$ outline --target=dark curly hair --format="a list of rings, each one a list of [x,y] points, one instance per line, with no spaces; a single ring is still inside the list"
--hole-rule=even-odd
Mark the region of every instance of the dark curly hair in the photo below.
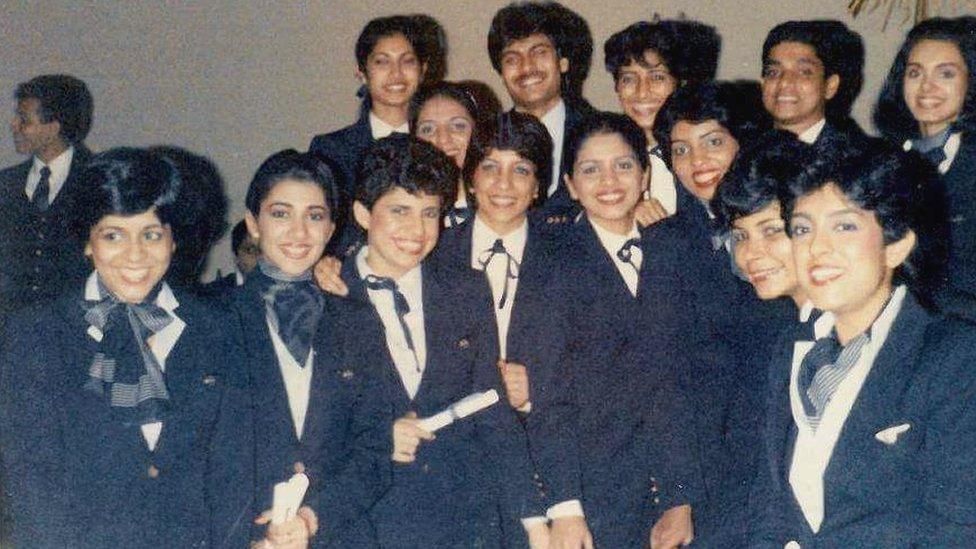
[[[918,123],[914,118],[905,102],[903,92],[904,87],[903,83],[908,57],[916,44],[923,40],[936,40],[950,42],[958,48],[964,60],[969,74],[968,87],[962,110],[956,122],[952,124],[953,131],[976,131],[976,17],[969,16],[954,18],[934,18],[921,22],[910,31],[896,56],[883,85],[873,115],[874,124],[883,136],[897,143],[920,136]]]
[[[355,199],[369,209],[383,196],[399,187],[412,194],[423,194],[442,197],[441,207],[443,212],[453,205],[456,197],[459,173],[457,167],[450,158],[431,144],[411,136],[396,133],[375,142],[365,154],[361,164]]]
[[[756,82],[748,81],[735,81],[733,82],[714,82],[690,85],[677,89],[664,103],[657,115],[653,130],[654,137],[660,147],[663,158],[669,169],[672,169],[671,144],[671,134],[674,126],[679,122],[683,121],[695,124],[714,119],[729,132],[742,148],[754,141],[755,137],[772,126],[769,116],[762,106],[760,89]]]
[[[514,2],[499,10],[493,18],[488,36],[488,52],[494,69],[500,73],[502,52],[509,43],[526,38],[534,34],[542,34],[549,38],[556,50],[558,57],[569,60],[569,70],[561,78],[561,90],[565,96],[573,98],[582,97],[582,88],[589,71],[593,50],[593,41],[590,29],[586,21],[581,16],[556,1],[544,2]]]
[[[721,48],[721,38],[714,27],[692,20],[663,20],[656,22],[637,22],[612,35],[604,44],[605,68],[617,82],[622,67],[633,62],[645,65],[644,56],[645,51],[653,51],[661,58],[668,71],[681,85],[706,82],[715,79]]]
[[[39,114],[42,121],[46,123],[57,121],[60,125],[60,136],[69,144],[80,144],[87,136],[92,125],[93,109],[93,98],[86,84],[81,80],[70,75],[60,74],[50,74],[35,77],[18,85],[14,94],[15,100],[35,99],[40,103]]]

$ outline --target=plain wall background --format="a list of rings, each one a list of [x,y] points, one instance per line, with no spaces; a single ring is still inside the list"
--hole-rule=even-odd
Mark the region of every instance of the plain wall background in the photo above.
[[[449,46],[448,79],[479,79],[491,85],[506,105],[510,103],[487,55],[486,38],[492,16],[507,0],[374,0],[369,2],[272,0],[187,2],[14,0],[0,4],[0,91],[8,95],[8,113],[13,111],[12,93],[16,84],[39,74],[65,72],[86,80],[95,98],[95,122],[87,143],[96,151],[119,145],[174,144],[209,157],[221,168],[231,202],[230,225],[241,218],[247,183],[262,160],[277,150],[292,147],[305,151],[311,136],[354,122],[357,108],[353,47],[361,27],[371,18],[396,13],[428,12],[446,28]],[[671,0],[656,2],[625,0],[563,0],[589,21],[594,38],[594,58],[584,93],[597,108],[618,110],[611,79],[604,69],[602,44],[612,33],[658,12],[663,17],[688,16],[716,26],[724,41],[718,77],[758,79],[762,39],[775,24],[792,19],[832,18],[841,20],[863,36],[867,53],[864,88],[854,109],[855,118],[870,131],[870,111],[889,66],[911,22],[902,24],[906,14],[896,12],[886,30],[882,31],[883,9],[851,19],[846,10],[849,0]],[[944,15],[976,11],[970,0],[929,2]],[[211,270],[232,266],[228,237],[211,255]],[[7,130],[0,148],[0,166],[19,162]]]

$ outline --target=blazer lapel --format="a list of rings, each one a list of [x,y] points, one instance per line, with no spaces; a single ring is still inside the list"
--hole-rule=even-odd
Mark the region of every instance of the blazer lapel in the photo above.
[[[634,297],[627,286],[615,264],[604,248],[585,214],[577,223],[577,243],[586,255],[586,263],[588,267],[599,279],[599,287],[613,294],[617,302],[624,301],[633,301]]]

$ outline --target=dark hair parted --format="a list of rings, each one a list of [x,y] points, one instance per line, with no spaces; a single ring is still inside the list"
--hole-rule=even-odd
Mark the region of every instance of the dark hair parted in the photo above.
[[[438,82],[446,73],[446,37],[443,29],[437,20],[426,14],[415,14],[413,15],[396,15],[376,18],[368,22],[359,35],[355,47],[355,55],[359,69],[365,73],[368,58],[380,39],[401,34],[410,43],[419,62],[427,66],[423,78],[427,82]]]
[[[558,58],[566,58],[569,62],[569,70],[561,77],[561,89],[564,95],[573,98],[582,97],[582,88],[589,71],[593,50],[593,41],[590,29],[586,21],[578,14],[557,2],[548,1],[544,2],[514,2],[499,10],[493,18],[488,36],[488,52],[495,71],[501,73],[502,52],[511,42],[523,39],[535,34],[543,34],[551,41],[556,50]]]
[[[491,123],[484,126],[472,139],[468,149],[463,170],[464,186],[469,203],[477,205],[473,194],[474,174],[481,162],[493,151],[512,151],[533,164],[537,183],[541,188],[532,205],[537,207],[542,204],[546,196],[545,188],[549,185],[552,175],[552,140],[544,125],[533,116],[512,110],[501,114]]]
[[[656,116],[653,131],[654,137],[660,147],[663,158],[669,169],[672,169],[671,136],[674,126],[681,121],[693,124],[714,120],[728,131],[742,148],[748,145],[760,133],[772,127],[772,121],[762,105],[760,89],[758,83],[751,81],[734,81],[732,82],[712,82],[690,85],[677,89],[666,101]]]
[[[895,273],[896,282],[908,285],[923,303],[931,307],[934,293],[941,283],[941,275],[945,262],[948,230],[944,191],[933,168],[916,153],[907,153],[880,139],[857,141],[841,136],[837,139],[817,146],[816,153],[801,172],[780,187],[780,199],[783,209],[783,218],[789,222],[798,199],[833,184],[848,200],[859,208],[873,213],[882,230],[884,244],[891,244],[905,237],[910,229],[916,236],[916,246],[906,260]]]
[[[157,153],[144,149],[123,147],[108,150],[93,157],[81,176],[86,192],[79,193],[70,223],[73,232],[81,241],[87,241],[91,231],[101,219],[109,215],[132,216],[154,210],[161,223],[169,225],[178,248],[193,236],[196,219],[192,214],[193,208],[186,208],[183,191],[184,183],[178,170],[172,161]]]
[[[330,218],[334,223],[342,218],[339,209],[337,174],[338,170],[330,165],[325,158],[308,153],[300,153],[293,149],[286,149],[271,155],[260,165],[249,186],[244,203],[255,218],[259,216],[261,205],[276,184],[285,180],[292,180],[311,183],[322,189]]]
[[[740,153],[720,185],[710,205],[720,224],[729,228],[735,220],[755,213],[777,200],[781,187],[800,174],[813,157],[813,147],[799,140],[793,133],[783,130],[771,130],[761,135],[748,149]]]
[[[470,84],[463,82],[457,82],[441,81],[421,88],[411,99],[408,114],[409,125],[412,135],[416,134],[418,119],[420,112],[427,102],[435,98],[443,98],[453,101],[465,109],[476,127],[493,118],[500,110],[500,103],[492,96],[494,103],[486,98],[480,98],[474,93]]]
[[[795,42],[805,44],[812,48],[823,65],[825,79],[836,74],[840,80],[838,90],[832,99],[827,102],[825,115],[828,119],[837,120],[849,117],[852,105],[860,92],[863,84],[863,73],[865,53],[864,45],[860,35],[850,29],[840,21],[832,20],[807,20],[803,21],[790,21],[779,24],[768,33],[763,45],[762,56],[762,65],[764,74],[770,61],[771,50],[778,44],[786,42]]]
[[[969,16],[954,18],[936,18],[925,20],[911,29],[894,60],[881,90],[873,115],[874,124],[882,135],[897,143],[920,136],[919,124],[914,118],[904,99],[904,79],[909,55],[916,44],[924,40],[934,40],[950,42],[958,48],[966,65],[969,77],[967,90],[962,110],[957,121],[952,124],[953,131],[976,131],[976,17]]]
[[[580,150],[589,138],[598,135],[619,135],[632,150],[643,172],[648,169],[649,161],[647,151],[647,139],[643,131],[633,120],[623,114],[601,111],[597,111],[582,120],[567,137],[566,146],[564,152],[567,156],[570,175],[577,161]]]
[[[414,195],[421,194],[441,197],[442,212],[452,206],[456,197],[459,172],[454,162],[445,154],[431,144],[411,136],[396,133],[375,142],[365,154],[362,161],[354,199],[369,209],[383,196],[397,188],[401,188]]]
[[[93,113],[93,98],[86,84],[78,78],[63,74],[51,74],[38,76],[18,85],[14,94],[16,100],[35,99],[40,103],[39,114],[43,122],[48,123],[55,121],[60,123],[60,136],[69,144],[81,143],[87,136],[91,128]]]
[[[613,35],[604,43],[605,66],[616,82],[619,78],[621,67],[634,62],[647,68],[644,53],[651,50],[661,58],[667,70],[681,85],[706,82],[715,79],[721,48],[721,38],[714,27],[692,20],[663,20],[656,22],[637,22]]]

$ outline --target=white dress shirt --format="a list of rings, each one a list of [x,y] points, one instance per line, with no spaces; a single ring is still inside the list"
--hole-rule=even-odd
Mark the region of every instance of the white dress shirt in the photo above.
[[[547,130],[552,140],[553,145],[552,158],[552,174],[551,181],[547,190],[547,196],[553,195],[558,188],[560,176],[562,153],[565,134],[566,114],[566,106],[561,98],[557,104],[544,115],[540,120]]]
[[[527,220],[518,228],[504,236],[500,236],[490,228],[476,214],[472,231],[471,267],[479,271],[484,269],[492,291],[499,345],[499,356],[504,360],[507,356],[507,335],[510,323],[514,299],[518,284],[518,267],[514,267],[515,278],[508,278],[508,294],[503,308],[499,307],[508,274],[508,259],[502,254],[493,255],[486,269],[480,262],[483,257],[487,257],[487,251],[491,249],[497,239],[501,238],[507,253],[513,257],[516,263],[521,264],[528,233],[528,224]]]
[[[658,200],[668,214],[673,215],[676,211],[677,197],[676,184],[674,176],[665,163],[663,159],[654,154],[648,152],[649,162],[649,166],[651,170],[649,197]]]
[[[824,118],[798,135],[798,139],[803,142],[811,145],[816,141],[826,124],[826,119]]]
[[[168,325],[148,339],[147,343],[162,371],[165,372],[166,364],[166,359],[178,341],[186,325],[175,313],[175,309],[180,305],[170,287],[164,282],[156,299],[155,304],[169,313],[173,320]],[[150,451],[154,451],[163,427],[163,421],[141,425],[141,431]],[[101,299],[97,281],[97,275],[94,271],[86,281],[84,299],[96,301]],[[100,342],[103,336],[102,332],[93,326],[89,326],[87,332],[91,338]]]
[[[312,348],[306,360],[304,369],[299,365],[277,332],[273,328],[269,319],[267,325],[284,383],[290,411],[296,436],[300,440],[302,436],[308,407],[315,352]]]
[[[639,273],[642,263],[643,255],[639,246],[631,246],[631,260],[633,264],[623,261],[618,257],[617,253],[630,238],[641,238],[636,223],[627,235],[620,235],[606,230],[591,221],[590,222],[604,248],[609,255],[632,295],[636,298],[639,279]]]
[[[74,147],[70,146],[47,165],[37,157],[33,157],[33,163],[29,171],[25,188],[25,193],[28,199],[32,199],[41,178],[41,171],[46,165],[50,170],[48,204],[52,204],[66,181],[68,177],[74,153]]]
[[[381,139],[395,133],[409,134],[409,127],[407,122],[397,127],[392,126],[381,119],[372,112],[370,112],[368,117],[372,137],[375,140]]]
[[[799,341],[795,343],[789,389],[793,419],[798,431],[790,465],[789,479],[794,495],[813,533],[819,532],[824,516],[824,490],[823,477],[840,434],[852,408],[895,319],[899,312],[906,293],[906,286],[899,286],[894,291],[888,303],[870,328],[870,340],[863,348],[857,361],[839,385],[824,410],[818,427],[814,430],[807,422],[798,386],[798,376],[802,360],[814,345],[812,341]],[[814,324],[815,338],[826,337],[834,329],[835,317],[831,312],[824,312]]]
[[[416,354],[410,350],[395,309],[394,299],[391,291],[367,289],[368,298],[376,310],[384,326],[387,347],[404,386],[411,399],[415,397],[422,379],[426,358],[426,343],[422,291],[421,265],[420,264],[396,280],[399,290],[404,296],[411,310],[405,316],[405,322],[410,331]],[[368,246],[364,246],[356,255],[356,265],[360,277],[365,279],[369,275],[378,276],[367,263]]]

